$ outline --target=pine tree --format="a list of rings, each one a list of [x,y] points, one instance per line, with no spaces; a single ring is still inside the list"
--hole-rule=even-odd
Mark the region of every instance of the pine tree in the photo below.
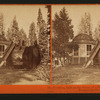
[[[34,45],[34,44],[37,39],[35,31],[35,25],[33,21],[30,26],[29,33],[29,39],[30,45]]]
[[[50,60],[48,59],[50,59],[48,47],[48,39],[49,41],[48,36],[47,29],[47,25],[43,19],[41,11],[41,9],[39,9],[38,14],[37,22],[38,32],[38,43],[40,51],[41,58],[41,62],[40,67],[39,66],[36,72],[36,74],[37,72],[39,76],[43,81],[43,79],[46,80],[50,81],[50,65],[47,63],[50,63]]]
[[[52,41],[53,43],[52,42],[52,47],[55,52],[56,53],[60,56],[63,57],[68,56],[68,49],[67,45],[68,45],[70,39],[72,39],[74,35],[73,32],[73,25],[71,23],[72,20],[69,18],[68,13],[64,7],[59,13],[60,14],[56,13],[53,21],[53,29],[55,33],[54,32],[54,37]]]
[[[16,37],[16,40],[19,40],[20,36],[19,38],[19,31],[18,22],[16,20],[16,16],[15,16],[12,22],[12,24],[10,28],[8,28],[7,34],[8,32],[7,36],[8,40],[14,41]]]
[[[23,29],[23,27],[19,32],[20,45],[20,46],[24,46],[28,45],[28,40],[26,34]]]
[[[18,26],[18,22],[16,20],[16,15],[13,20],[12,26],[12,30],[13,28],[15,32],[18,32],[19,30]]]
[[[47,10],[47,28],[48,40],[48,45],[49,57],[50,55],[50,38],[51,26],[51,22],[50,24],[51,20],[51,6],[49,5],[46,6]]]
[[[45,56],[48,51],[47,52],[48,42],[48,38],[47,40],[48,37],[46,33],[46,25],[45,21],[44,21],[42,16],[41,9],[39,9],[37,21],[37,25],[39,29],[38,40],[39,41],[40,53],[42,60],[41,62],[46,64],[46,61],[43,60],[46,60],[47,57]]]
[[[0,35],[4,35],[3,36],[5,35],[4,28],[4,17],[2,13],[0,15]]]
[[[94,38],[95,40],[99,40],[100,42],[100,21],[94,31]]]
[[[50,30],[51,24],[50,26],[51,18],[51,7],[52,6],[48,5],[46,7],[48,11],[47,12],[47,30],[48,34],[50,34]]]
[[[43,19],[40,7],[38,11],[38,16],[37,20],[39,22],[36,24],[40,25],[40,24]]]
[[[19,34],[21,38],[23,38],[24,41],[27,37],[26,34],[23,29],[24,28],[22,28],[19,33],[21,34]]]
[[[6,38],[7,36],[7,40],[12,41],[12,33],[10,28],[8,28]]]
[[[81,18],[81,21],[79,27],[79,34],[85,34],[92,35],[92,28],[91,21],[91,17],[89,13],[85,13],[84,17]]]

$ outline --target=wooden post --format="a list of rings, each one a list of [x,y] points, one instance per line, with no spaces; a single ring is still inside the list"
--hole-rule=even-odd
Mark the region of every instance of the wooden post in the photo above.
[[[87,57],[85,57],[85,62],[87,62]]]
[[[74,64],[74,49],[72,52],[72,64]],[[69,64],[69,61],[68,62]]]
[[[78,64],[80,64],[80,49],[78,49]]]

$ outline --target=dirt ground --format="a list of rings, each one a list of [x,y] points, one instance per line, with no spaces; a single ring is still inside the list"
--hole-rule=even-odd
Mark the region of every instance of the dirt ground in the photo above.
[[[38,79],[40,78],[34,75],[34,71],[32,70],[30,71],[18,69],[4,68],[0,68],[0,85],[45,85],[50,84],[48,82]]]
[[[91,67],[91,66],[88,68],[83,69],[82,66],[76,66],[78,65],[74,66],[76,65],[71,66],[73,65],[69,66],[67,65],[63,67],[54,68],[52,72],[52,84],[59,84],[63,85],[66,84],[73,85],[77,85],[86,84],[84,85],[89,84],[87,85],[96,84],[100,84],[100,67]]]

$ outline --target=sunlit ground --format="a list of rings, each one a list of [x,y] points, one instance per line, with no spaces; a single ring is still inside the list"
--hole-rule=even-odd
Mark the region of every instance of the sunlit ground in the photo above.
[[[87,68],[83,69],[82,66],[76,65],[69,65],[71,66],[66,65],[63,67],[54,68],[52,72],[52,80],[53,82],[51,83],[56,84],[67,84],[71,85],[71,84],[75,85],[76,83],[76,85],[81,84],[89,84],[87,85],[92,84],[100,84],[100,67],[93,67],[91,66]]]
[[[0,85],[36,85],[49,84],[49,83],[43,80],[42,80],[38,77],[34,75],[34,70],[30,70],[30,71],[23,69],[24,70],[20,69],[5,68],[0,68]]]

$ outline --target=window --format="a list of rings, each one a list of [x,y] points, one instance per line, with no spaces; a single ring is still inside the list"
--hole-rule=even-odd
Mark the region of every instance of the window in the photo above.
[[[87,45],[87,54],[88,56],[91,52],[91,45]]]
[[[74,56],[78,56],[78,48],[76,49],[75,47],[74,52]]]
[[[4,45],[0,45],[0,52],[4,52]]]
[[[4,45],[0,45],[0,56],[2,56],[4,52]]]
[[[22,41],[22,46],[25,46],[25,41]]]

